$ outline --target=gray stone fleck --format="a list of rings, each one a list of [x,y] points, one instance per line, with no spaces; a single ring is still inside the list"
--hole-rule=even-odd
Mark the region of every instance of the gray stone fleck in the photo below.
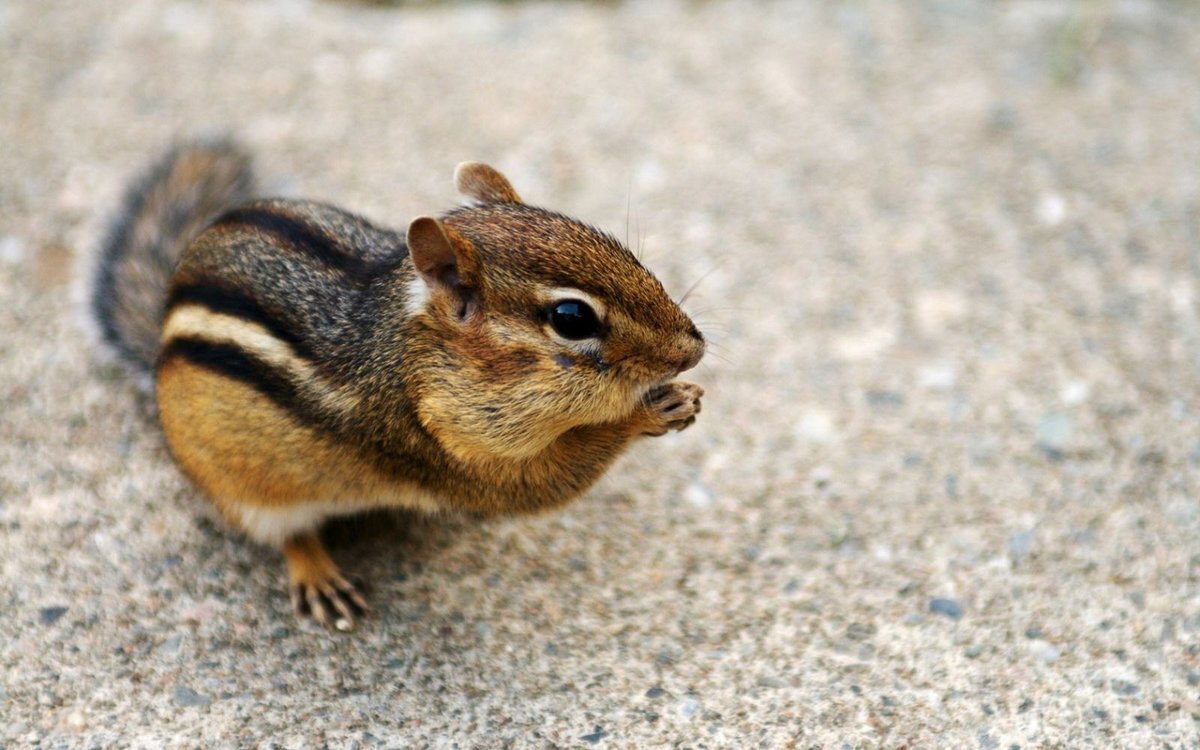
[[[173,693],[173,699],[176,704],[186,707],[200,707],[209,706],[212,701],[208,696],[198,693],[184,686],[176,686]]]
[[[987,116],[987,128],[997,133],[1009,133],[1018,127],[1020,119],[1017,109],[1009,104],[1001,103],[992,107]]]
[[[41,609],[39,613],[39,622],[43,625],[52,625],[64,616],[68,609],[66,606],[54,606]]]
[[[895,391],[880,390],[866,392],[866,400],[871,406],[878,407],[895,407],[902,406],[905,402],[905,398],[903,394]]]
[[[601,726],[595,726],[593,732],[589,734],[581,736],[580,739],[591,744],[599,743],[604,737],[608,736],[608,734]]]
[[[875,624],[853,622],[848,625],[846,632],[847,638],[854,641],[861,641],[869,639],[876,634],[877,630]]]
[[[975,659],[982,655],[984,648],[982,644],[973,644],[964,651],[964,656],[971,659]]]
[[[963,606],[957,600],[946,598],[935,598],[930,600],[929,605],[929,611],[949,618],[955,620],[961,619],[964,613]]]
[[[658,686],[648,689],[645,694],[645,697],[653,699],[662,696],[665,692],[665,690]]]
[[[1013,558],[1016,562],[1022,562],[1031,552],[1034,541],[1034,530],[1027,530],[1011,534],[1008,539],[1008,548]]]
[[[1060,413],[1051,413],[1044,416],[1037,425],[1035,437],[1037,447],[1052,458],[1061,458],[1067,451],[1074,436],[1075,426],[1073,418],[1068,415]]]
[[[1140,687],[1132,681],[1116,679],[1111,682],[1111,687],[1114,692],[1120,695],[1137,695],[1140,691]]]
[[[173,654],[178,652],[184,638],[180,635],[176,635],[169,638],[161,644],[158,648],[159,653],[166,654]]]

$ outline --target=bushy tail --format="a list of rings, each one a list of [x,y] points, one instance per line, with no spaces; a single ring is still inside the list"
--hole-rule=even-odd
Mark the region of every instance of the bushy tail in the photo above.
[[[215,141],[183,145],[170,151],[130,188],[102,250],[91,298],[92,310],[106,339],[131,365],[148,372],[153,368],[158,353],[159,337],[170,278],[186,246],[220,213],[253,197],[254,181],[249,157],[231,141]]]

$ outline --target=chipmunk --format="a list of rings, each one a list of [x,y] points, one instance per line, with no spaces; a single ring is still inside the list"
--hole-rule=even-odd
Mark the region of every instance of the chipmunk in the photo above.
[[[325,519],[381,507],[492,514],[537,512],[562,505],[586,491],[633,440],[689,427],[700,411],[701,387],[674,378],[698,363],[706,350],[703,335],[634,254],[610,235],[563,215],[524,203],[504,175],[482,163],[463,162],[454,173],[456,186],[471,202],[435,218],[421,215],[399,234],[331,205],[300,200],[256,199],[250,159],[237,145],[225,141],[184,145],[170,152],[131,190],[100,258],[91,305],[104,337],[135,369],[152,375],[158,415],[174,460],[230,524],[256,541],[282,549],[296,613],[346,631],[369,611],[362,590],[334,564],[317,534]]]

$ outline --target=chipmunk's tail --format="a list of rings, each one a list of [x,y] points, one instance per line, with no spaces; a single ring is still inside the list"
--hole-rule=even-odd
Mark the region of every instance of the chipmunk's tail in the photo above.
[[[158,354],[160,331],[170,279],[185,248],[218,214],[253,197],[254,181],[249,157],[231,141],[210,141],[184,145],[171,150],[129,189],[104,245],[91,291],[91,308],[104,337],[126,361],[145,372],[152,370]]]

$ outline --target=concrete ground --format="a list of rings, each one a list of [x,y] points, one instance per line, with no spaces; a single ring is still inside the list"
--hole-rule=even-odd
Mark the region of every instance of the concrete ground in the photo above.
[[[0,5],[0,747],[1200,747],[1200,9],[1186,2],[777,3],[691,2],[441,4],[153,0],[8,0]],[[702,418],[690,432],[642,444],[584,499],[554,516],[486,522],[375,518],[334,528],[336,557],[372,582],[376,616],[355,636],[332,636],[292,618],[277,556],[225,530],[176,470],[133,385],[81,328],[75,274],[87,265],[125,182],[175,137],[232,130],[254,148],[275,192],[329,199],[391,225],[453,205],[452,166],[467,158],[496,163],[526,197],[628,236],[676,295],[702,279],[687,303],[715,344],[695,378],[709,389]]]

